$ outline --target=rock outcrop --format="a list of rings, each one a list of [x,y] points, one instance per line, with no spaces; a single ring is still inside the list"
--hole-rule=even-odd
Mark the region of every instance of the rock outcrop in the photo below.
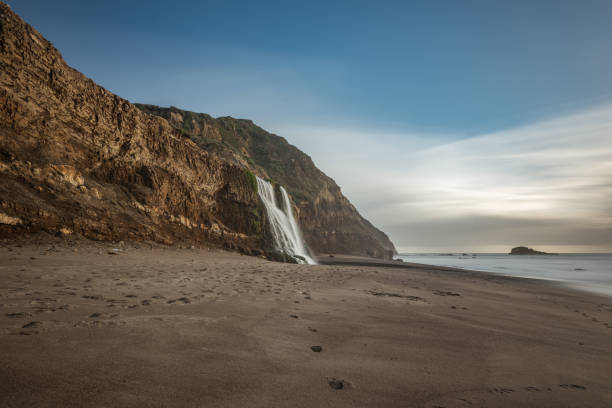
[[[58,51],[34,29],[25,23],[4,4],[0,3],[0,208],[2,214],[0,229],[4,234],[43,231],[58,233],[63,229],[92,239],[103,240],[141,239],[167,243],[182,241],[200,241],[213,242],[231,248],[258,248],[265,233],[263,209],[245,171],[241,168],[206,152],[161,118],[146,114],[127,101],[109,92],[67,65]]]
[[[389,239],[360,216],[333,181],[318,170],[307,156],[281,138],[268,134],[248,121],[224,118],[193,121],[190,129],[182,111],[163,113],[140,108],[106,90],[66,64],[61,55],[43,36],[13,13],[7,5],[0,3],[0,234],[7,235],[44,231],[56,234],[76,234],[95,240],[149,240],[166,243],[185,242],[209,242],[250,253],[260,253],[269,243],[264,209],[252,184],[252,172],[285,185],[291,194],[309,245],[317,252],[340,252],[387,257],[395,250]],[[242,138],[247,134],[248,144],[230,143],[228,137]],[[315,174],[314,182],[305,176]]]
[[[316,167],[310,157],[289,143],[282,137],[270,133],[255,125],[252,121],[228,117],[214,118],[209,115],[182,110],[175,107],[165,108],[151,105],[135,104],[144,111],[165,118],[174,127],[190,138],[203,149],[241,167],[245,168],[263,178],[282,184],[290,194],[295,205],[295,211],[308,245],[317,253],[338,253],[362,255],[390,259],[395,252],[395,248],[387,236],[362,217],[348,199],[343,195],[339,186]]]
[[[535,250],[534,249],[523,246],[519,246],[519,247],[512,248],[511,253],[510,251],[509,255],[555,255],[557,254],[543,252]]]

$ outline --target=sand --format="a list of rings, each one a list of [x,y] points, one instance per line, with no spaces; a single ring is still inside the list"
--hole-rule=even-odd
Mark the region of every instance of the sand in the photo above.
[[[548,282],[414,265],[405,268],[338,256],[324,259],[341,265],[288,265],[216,250],[87,244],[55,246],[49,244],[16,246],[7,244],[0,248],[0,407],[468,407],[612,407],[612,299],[570,289]]]

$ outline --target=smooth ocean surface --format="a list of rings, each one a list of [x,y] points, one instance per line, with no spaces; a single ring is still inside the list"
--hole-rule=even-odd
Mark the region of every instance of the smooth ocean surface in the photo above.
[[[579,289],[605,294],[612,296],[612,254],[571,254],[549,255],[523,255],[491,254],[473,254],[400,254],[396,258],[409,262],[451,267],[503,274],[509,276],[524,277],[557,281]]]

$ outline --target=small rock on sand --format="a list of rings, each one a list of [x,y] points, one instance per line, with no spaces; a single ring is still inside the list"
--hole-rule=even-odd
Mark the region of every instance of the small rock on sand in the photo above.
[[[340,390],[344,388],[349,384],[344,381],[345,380],[337,379],[332,377],[327,379],[329,385],[332,389],[336,390]]]
[[[322,347],[320,346],[311,346],[311,350],[314,352],[320,352],[322,351]]]

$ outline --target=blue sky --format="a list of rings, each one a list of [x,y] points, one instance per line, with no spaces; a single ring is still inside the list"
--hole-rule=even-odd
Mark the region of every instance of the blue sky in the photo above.
[[[608,130],[607,108],[612,102],[612,1],[506,1],[341,2],[171,1],[8,1],[12,8],[59,48],[68,63],[113,92],[132,101],[168,105],[211,114],[249,118],[269,130],[281,134],[313,157],[316,164],[338,181],[348,196],[374,223],[389,231],[399,248],[433,247],[435,243],[423,245],[410,232],[418,229],[415,223],[450,226],[462,217],[475,217],[496,232],[510,224],[507,204],[492,200],[487,210],[433,214],[414,219],[414,208],[393,207],[394,222],[380,212],[393,198],[404,204],[414,204],[414,196],[400,198],[388,191],[420,191],[458,174],[473,177],[482,164],[480,160],[462,161],[462,169],[453,168],[420,181],[407,177],[419,170],[408,162],[424,151],[450,152],[457,143],[471,146],[472,140],[495,140],[500,131],[544,152],[560,148],[542,124],[570,123],[578,132],[565,140],[564,150],[571,153],[578,146],[607,149],[612,132],[593,132],[591,120]],[[570,230],[552,232],[533,244],[553,248],[589,246],[595,250],[612,250],[611,218],[600,217],[609,207],[586,213],[564,202],[555,204],[554,223],[565,222],[583,230],[597,218],[600,231],[583,233],[585,245],[559,238]],[[537,174],[542,184],[533,187],[540,192],[551,176],[522,163],[520,154],[511,165],[488,163],[485,170],[500,176],[479,187],[492,192],[508,172],[523,168],[523,179],[514,180],[518,187]],[[355,171],[393,179],[393,187],[379,194],[380,202],[370,200],[376,184],[353,183]],[[598,179],[587,188],[604,195],[611,191],[606,180]],[[448,189],[427,194],[436,203],[448,202]],[[483,247],[492,240],[484,233],[472,246]],[[610,158],[597,156],[598,169],[606,168]],[[551,203],[552,197],[538,198],[525,192],[531,201]],[[495,146],[486,142],[488,156],[496,157]],[[476,208],[466,195],[461,208]],[[584,194],[585,185],[566,194]],[[566,170],[550,163],[557,176]],[[460,235],[447,246],[458,247]],[[589,237],[602,235],[594,244]],[[440,232],[440,236],[450,237],[450,231]],[[527,232],[516,232],[516,241]],[[358,156],[360,168],[352,168]],[[497,149],[509,149],[500,142]],[[499,248],[511,242],[498,242]],[[384,160],[392,154],[395,161]]]
[[[230,115],[273,123],[277,111],[303,122],[348,123],[391,130],[421,130],[448,133],[462,137],[528,122],[612,99],[612,55],[609,42],[612,37],[612,1],[476,1],[370,2],[214,1],[47,1],[25,0],[8,2],[23,17],[57,45],[68,62],[114,92],[131,100],[174,105],[218,115]],[[269,108],[254,107],[251,102],[260,98]]]

